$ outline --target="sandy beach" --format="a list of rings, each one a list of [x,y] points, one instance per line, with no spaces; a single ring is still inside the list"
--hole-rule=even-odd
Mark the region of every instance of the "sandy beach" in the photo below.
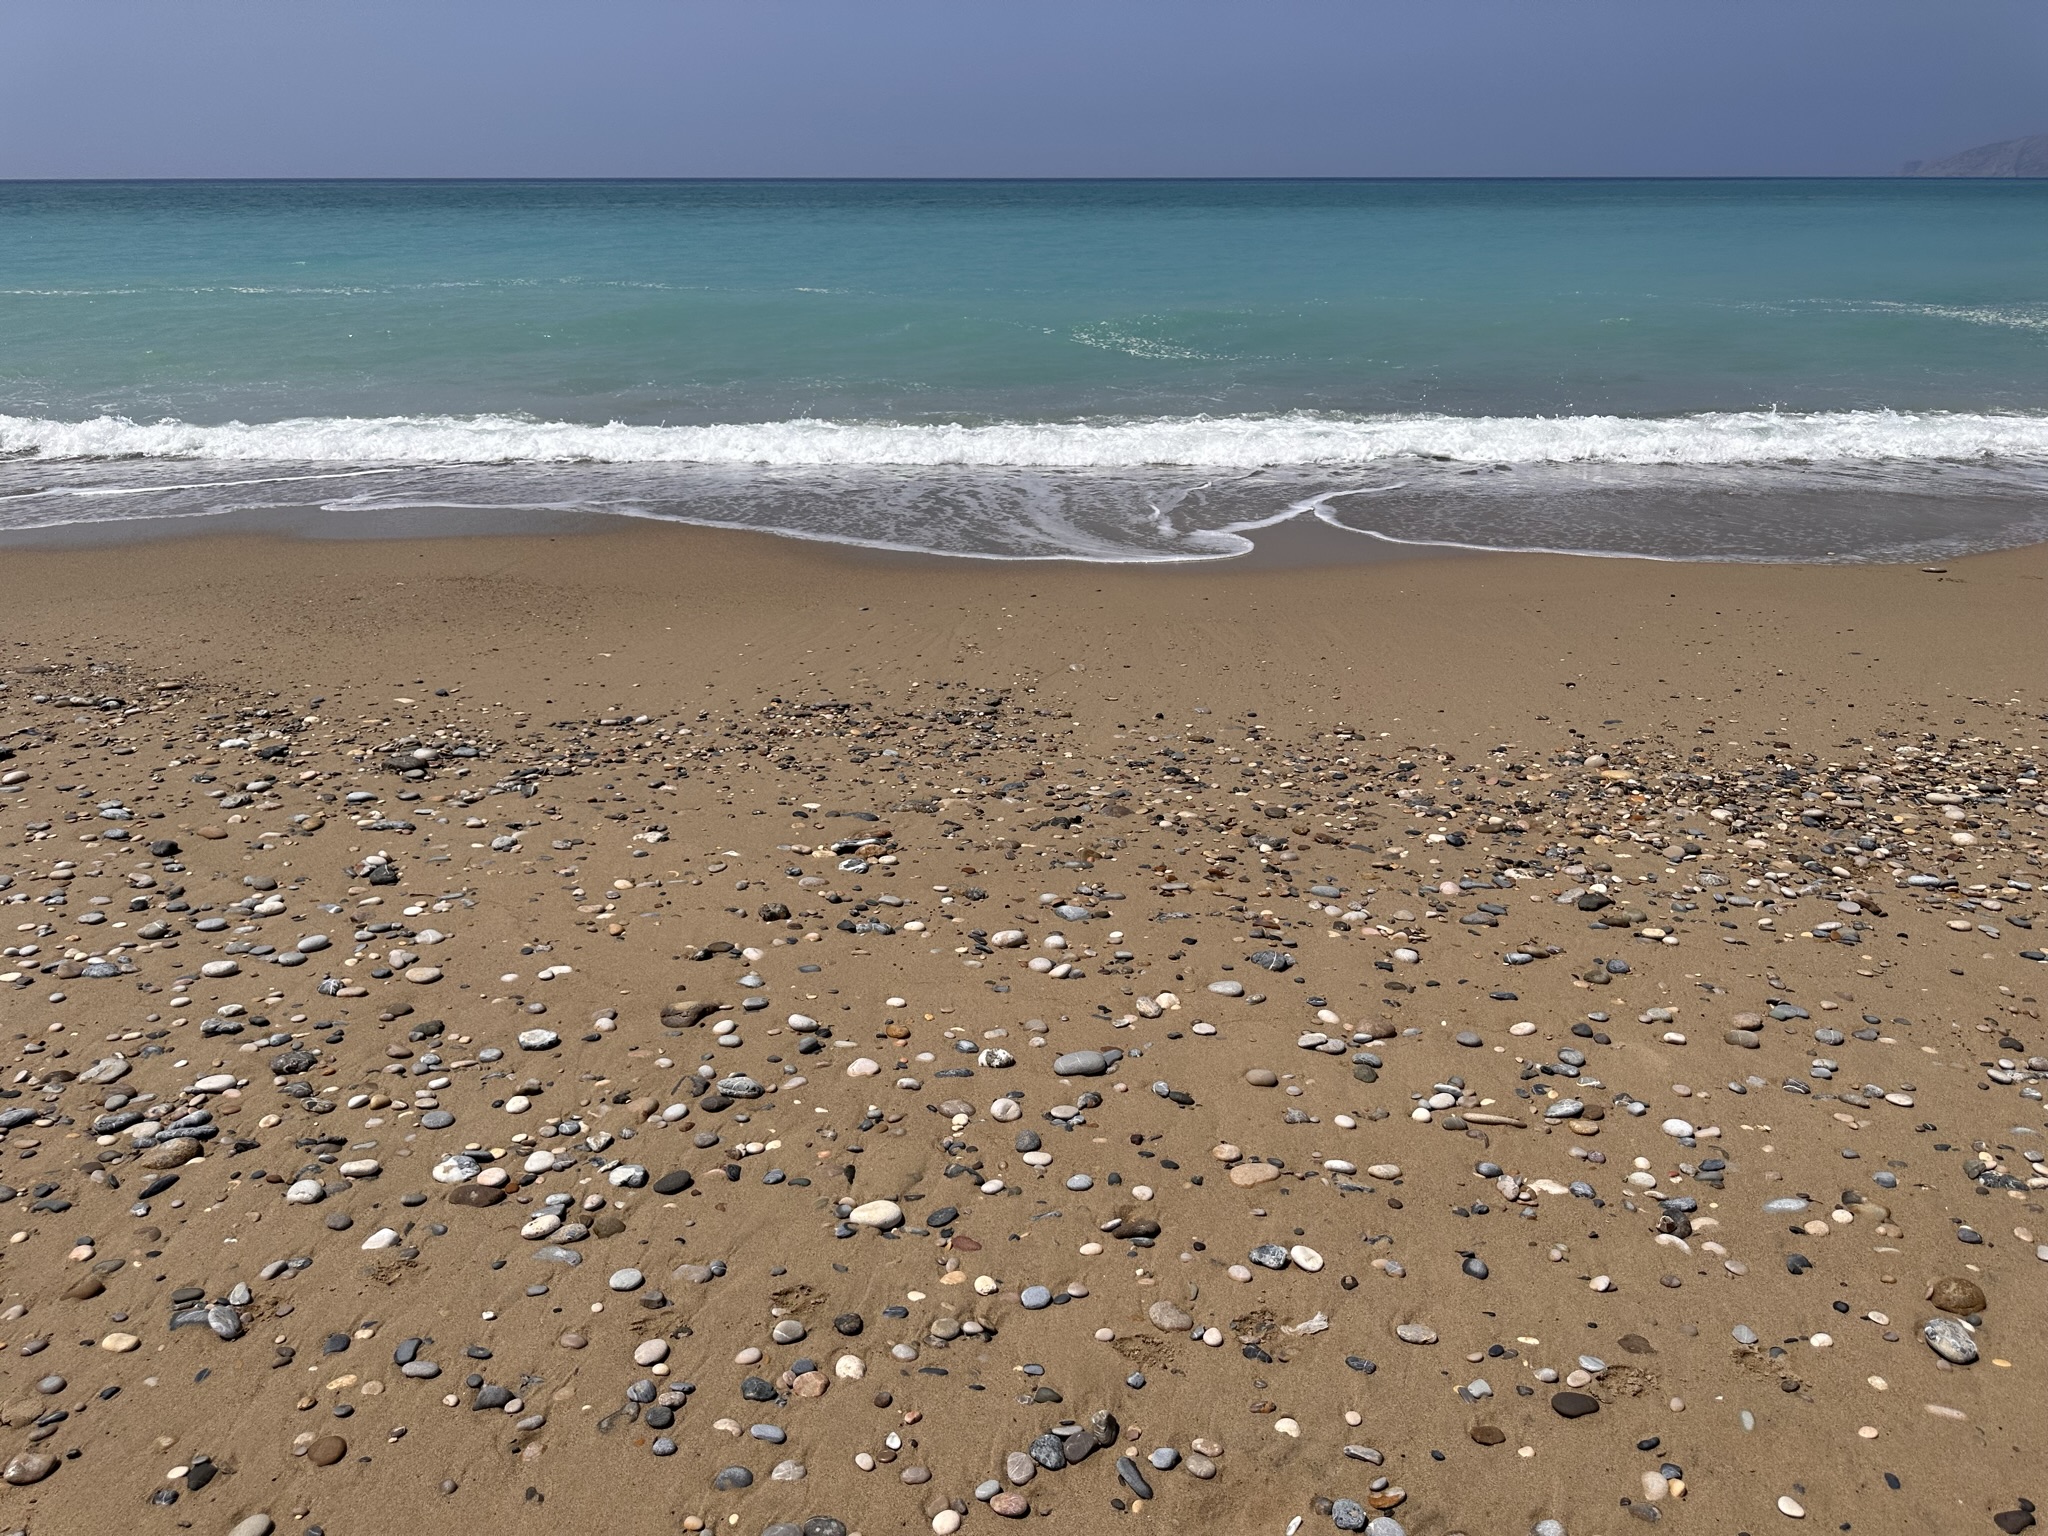
[[[1344,536],[1278,534],[1250,561],[1152,568],[902,558],[683,526],[579,524],[550,535],[324,540],[260,531],[0,549],[0,985],[9,1035],[0,1149],[0,1526],[44,1536],[134,1519],[143,1530],[367,1536],[430,1520],[522,1532],[1117,1530],[1168,1521],[1227,1530],[1610,1534],[1667,1522],[1698,1531],[2018,1532],[2047,1487],[2042,856],[2048,833],[2048,547],[1912,566],[1741,566],[1492,555],[1343,559]]]

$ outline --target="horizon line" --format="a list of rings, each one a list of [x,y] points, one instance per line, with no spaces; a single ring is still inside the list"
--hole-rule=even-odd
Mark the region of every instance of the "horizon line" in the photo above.
[[[909,175],[379,175],[0,176],[0,186],[77,185],[502,184],[889,184],[893,185],[1098,183],[1105,184],[1269,183],[1288,184],[1698,182],[1847,182],[1881,181],[2027,183],[2048,181],[2048,176],[1929,175],[1904,170],[1884,173],[1609,173],[1530,175]]]

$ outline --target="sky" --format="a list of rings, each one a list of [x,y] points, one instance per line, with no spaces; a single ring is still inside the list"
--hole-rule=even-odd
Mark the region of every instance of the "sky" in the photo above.
[[[0,178],[442,176],[1356,176],[1871,175],[1989,141],[2048,131],[2048,5],[2032,0],[986,0],[346,0],[0,0],[9,78],[0,96]]]

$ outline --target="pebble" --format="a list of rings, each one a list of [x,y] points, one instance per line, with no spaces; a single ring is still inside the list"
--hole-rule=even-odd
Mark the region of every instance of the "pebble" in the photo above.
[[[1940,1316],[1928,1320],[1921,1327],[1922,1336],[1930,1348],[1943,1359],[1960,1366],[1965,1366],[1975,1363],[1979,1357],[1979,1349],[1967,1326],[1956,1318]]]
[[[1931,1284],[1926,1297],[1940,1311],[1963,1315],[1979,1314],[1986,1310],[1988,1302],[1984,1292],[1976,1282],[1963,1277],[1948,1276],[1938,1279]]]
[[[1166,1333],[1185,1333],[1194,1326],[1194,1317],[1170,1301],[1162,1298],[1150,1304],[1146,1314],[1154,1327]]]

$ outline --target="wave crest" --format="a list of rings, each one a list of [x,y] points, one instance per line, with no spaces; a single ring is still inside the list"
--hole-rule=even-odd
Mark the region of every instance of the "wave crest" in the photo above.
[[[528,463],[700,464],[798,468],[982,467],[1079,470],[1166,467],[1257,469],[1355,466],[1431,460],[1451,463],[1722,466],[2048,459],[2048,414],[1874,411],[1790,413],[1757,411],[1642,418],[1596,415],[1559,417],[1469,417],[1423,414],[1357,417],[1297,413],[1265,416],[1181,417],[1062,423],[906,423],[817,420],[681,426],[543,421],[503,415],[298,418],[266,423],[139,422],[110,415],[74,422],[0,414],[0,454],[23,458],[78,460],[133,458],[260,462],[442,465]]]

